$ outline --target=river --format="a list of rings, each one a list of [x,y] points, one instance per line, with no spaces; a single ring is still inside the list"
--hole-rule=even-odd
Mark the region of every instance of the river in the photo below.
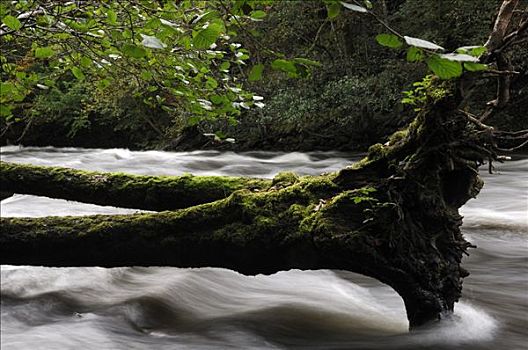
[[[495,175],[483,174],[486,184],[478,199],[472,200],[462,208],[464,219],[463,232],[477,246],[463,262],[472,275],[465,279],[462,300],[455,306],[455,317],[429,328],[410,333],[402,301],[392,289],[372,279],[344,271],[286,271],[271,275],[245,276],[229,270],[213,268],[183,269],[169,267],[77,268],[52,268],[3,265],[1,269],[1,350],[28,349],[346,349],[528,349],[528,158],[522,157],[497,166]],[[271,177],[279,171],[292,170],[301,174],[315,174],[336,170],[357,159],[357,155],[334,153],[287,153],[255,152],[239,154],[228,152],[199,151],[176,153],[152,151],[136,152],[121,149],[23,148],[8,146],[1,149],[2,160],[8,161],[106,171],[120,171],[141,174],[178,175],[182,173]],[[136,210],[98,206],[25,195],[16,195],[1,202],[2,217],[128,213]]]

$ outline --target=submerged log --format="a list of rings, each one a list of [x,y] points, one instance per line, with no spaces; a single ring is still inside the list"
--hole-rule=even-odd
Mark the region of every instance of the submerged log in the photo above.
[[[161,178],[149,177],[147,182],[153,185],[160,181],[165,184],[159,191],[168,190],[162,208],[177,208],[203,202],[189,208],[150,214],[74,217],[23,218],[3,218],[0,239],[0,263],[5,264],[22,264],[56,266],[102,266],[159,265],[185,267],[224,267],[246,274],[272,273],[290,269],[342,269],[360,273],[377,279],[395,289],[403,297],[411,329],[441,317],[451,311],[461,295],[462,279],[468,274],[460,265],[462,256],[470,245],[460,233],[461,218],[457,209],[477,194],[482,185],[476,170],[486,153],[473,140],[472,126],[463,114],[458,114],[449,98],[423,111],[407,129],[394,135],[388,144],[371,146],[368,157],[338,172],[314,177],[299,177],[290,173],[279,174],[272,182],[249,180],[241,185],[238,178],[230,188],[223,178],[215,188],[227,188],[220,196],[211,194],[206,187],[196,190],[191,201],[180,200],[182,195],[170,195],[171,186]],[[40,179],[49,179],[61,169],[20,166],[4,164],[2,171],[9,169],[1,178],[3,191],[31,193],[101,203],[100,197],[89,192],[98,188],[92,180],[102,174],[88,173],[83,183],[92,181],[93,186],[79,192],[68,176],[39,184],[32,176],[24,176],[24,171],[36,169],[41,174]],[[126,203],[127,189],[120,189],[123,198],[119,202],[110,196],[105,196],[105,203],[154,209],[146,204],[143,191],[137,198],[131,189],[130,203]],[[114,187],[110,181],[105,190],[114,193]],[[192,181],[200,183],[202,177],[192,177]],[[71,177],[80,174],[70,170]]]

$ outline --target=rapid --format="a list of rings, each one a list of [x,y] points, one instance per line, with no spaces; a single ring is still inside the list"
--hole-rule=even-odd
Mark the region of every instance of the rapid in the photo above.
[[[464,217],[463,233],[476,246],[462,264],[472,274],[464,280],[463,298],[455,307],[454,316],[429,328],[409,333],[403,302],[391,288],[369,278],[344,271],[283,271],[270,276],[245,276],[229,270],[213,268],[187,269],[168,267],[133,267],[111,268],[89,267],[57,268],[1,265],[1,350],[37,349],[354,349],[528,349],[528,157],[518,157],[497,166],[496,174],[481,172],[486,184],[478,198],[470,201],[461,210]],[[272,177],[278,172],[289,170],[302,174],[314,175],[339,169],[358,159],[359,155],[333,152],[298,153],[256,152],[239,153],[208,151],[180,152],[143,151],[138,152],[121,149],[39,148],[9,146],[1,148],[1,159],[5,161],[93,170],[155,175],[178,175],[182,174]],[[1,201],[1,217],[23,217],[131,213],[137,210],[99,206],[26,195],[16,195]]]

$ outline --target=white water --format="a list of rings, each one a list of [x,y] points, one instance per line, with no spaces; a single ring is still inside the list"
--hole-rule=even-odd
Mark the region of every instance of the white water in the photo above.
[[[479,246],[465,262],[465,267],[473,274],[465,280],[463,300],[456,306],[455,317],[432,328],[409,334],[402,301],[394,291],[372,279],[342,271],[285,271],[269,276],[245,276],[223,269],[138,268],[57,268],[1,266],[2,311],[1,316],[1,349],[290,349],[525,349],[528,342],[528,243],[527,239],[528,159],[501,164],[499,175],[484,175],[487,185],[478,199],[470,201],[463,209],[466,235]],[[102,150],[4,147],[1,160],[47,165],[58,165],[86,169],[151,174],[177,175],[183,173],[271,177],[279,171],[291,170],[304,174],[314,174],[336,170],[350,163],[356,156],[336,153],[285,153],[256,152],[243,154],[211,152],[134,152],[120,149]],[[1,202],[1,216],[79,215],[135,212],[131,210],[96,206],[32,196],[17,195]]]

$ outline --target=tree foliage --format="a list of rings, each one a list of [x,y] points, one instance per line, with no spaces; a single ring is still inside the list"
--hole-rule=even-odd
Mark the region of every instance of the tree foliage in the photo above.
[[[252,94],[244,91],[236,73],[246,64],[250,53],[235,40],[238,33],[246,23],[264,18],[267,13],[262,9],[271,1],[149,1],[145,0],[68,2],[53,0],[4,2],[0,5],[2,48],[2,83],[1,90],[2,116],[10,118],[15,107],[34,91],[50,89],[70,74],[78,80],[89,80],[96,83],[95,88],[103,90],[112,88],[116,80],[123,76],[134,85],[136,94],[142,96],[146,104],[159,105],[167,111],[186,115],[187,123],[192,124],[204,119],[221,117],[234,118],[245,108],[253,105]]]
[[[344,7],[353,11],[357,12],[370,14],[387,28],[391,33],[384,33],[376,35],[376,40],[380,45],[395,49],[405,48],[407,51],[406,57],[408,62],[418,62],[425,61],[430,71],[436,75],[441,79],[450,79],[460,77],[465,69],[469,71],[475,71],[488,69],[485,64],[481,64],[475,65],[486,51],[486,47],[482,46],[461,47],[450,53],[445,53],[445,48],[431,41],[400,34],[367,7],[371,7],[370,2],[366,1],[366,8],[355,4],[350,4],[341,2]],[[465,64],[470,64],[468,68]]]
[[[22,116],[21,109],[27,109],[38,96],[49,94],[61,82],[72,80],[82,83],[87,95],[112,96],[121,89],[153,111],[161,110],[173,117],[173,124],[182,127],[225,118],[233,124],[238,116],[255,107],[265,107],[262,98],[248,91],[254,91],[272,102],[277,94],[288,93],[288,107],[296,116],[303,111],[297,104],[308,99],[312,89],[315,100],[319,100],[320,92],[337,81],[375,79],[377,75],[392,76],[404,75],[410,81],[399,80],[398,90],[429,73],[444,79],[459,78],[463,72],[489,71],[488,63],[480,60],[488,55],[484,46],[463,46],[484,42],[484,36],[464,36],[457,26],[459,20],[473,19],[469,5],[459,0],[450,0],[451,6],[440,6],[433,1],[400,1],[396,6],[383,1],[372,3],[366,0],[325,0],[294,2],[231,0],[192,1],[156,1],[150,0],[65,2],[36,0],[4,3],[0,5],[2,49],[0,114],[12,120]],[[369,84],[374,88],[356,92],[362,95],[368,91],[368,106],[356,103],[352,96],[334,104],[335,108],[350,114],[337,116],[339,120],[352,119],[351,115],[366,115],[369,120],[382,120],[402,111],[394,108],[377,108],[369,113],[372,105],[386,105],[386,96],[390,95],[390,107],[394,107],[393,81],[386,80]],[[320,108],[309,108],[310,118],[324,121],[313,127],[316,131],[336,115]],[[271,31],[269,27],[285,5],[293,10],[286,14],[290,19]],[[285,78],[311,77],[314,66],[319,71],[317,80],[304,83],[291,81]],[[440,18],[451,26],[438,32],[438,26],[416,24]],[[167,126],[158,127],[148,120],[147,124],[158,134],[165,134]],[[477,15],[478,24],[491,15],[486,13]],[[267,109],[251,115],[266,116],[271,111]],[[400,63],[400,56],[413,64],[406,66]],[[481,33],[489,27],[488,22],[479,26]],[[477,31],[470,22],[469,33]],[[303,123],[302,117],[292,124]],[[313,11],[312,19],[306,11]],[[287,114],[279,107],[279,114]],[[495,6],[486,5],[486,11]]]

